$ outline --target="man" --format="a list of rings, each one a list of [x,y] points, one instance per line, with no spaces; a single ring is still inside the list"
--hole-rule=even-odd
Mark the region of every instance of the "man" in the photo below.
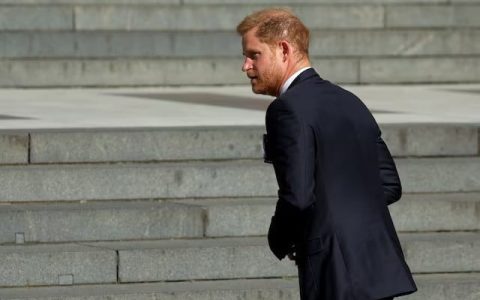
[[[277,97],[270,105],[266,114],[266,160],[272,161],[279,187],[277,206],[270,226],[268,238],[271,250],[280,259],[289,256],[298,265],[301,300],[363,300],[388,299],[416,291],[416,287],[403,255],[387,206],[401,198],[401,185],[394,162],[382,138],[377,124],[369,111],[359,99],[349,92],[321,78],[310,65],[308,54],[309,32],[302,22],[288,10],[275,8],[259,11],[248,16],[237,26],[237,31],[242,37],[243,54],[245,58],[242,69],[250,80],[253,92]]]

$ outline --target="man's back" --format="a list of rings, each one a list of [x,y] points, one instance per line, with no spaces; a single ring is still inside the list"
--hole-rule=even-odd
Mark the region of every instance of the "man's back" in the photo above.
[[[321,285],[322,299],[378,299],[395,294],[401,294],[413,291],[415,287],[401,250],[386,204],[400,198],[401,187],[391,156],[384,151],[379,129],[372,115],[359,99],[349,92],[320,78],[312,68],[299,75],[298,80],[292,84],[291,88],[272,103],[267,112],[267,129],[269,141],[275,145],[270,149],[279,183],[279,203],[276,213],[278,219],[272,222],[272,226],[279,223],[289,223],[291,228],[272,229],[272,241],[277,230],[288,231],[297,253],[300,272],[315,273],[313,277],[319,277],[317,285]],[[395,199],[386,199],[387,193],[383,192],[383,182],[380,161],[391,161],[387,168],[396,172],[385,179],[391,186],[396,180],[398,192]],[[292,164],[303,164],[299,171],[292,175]],[[281,162],[288,156],[289,162]]]

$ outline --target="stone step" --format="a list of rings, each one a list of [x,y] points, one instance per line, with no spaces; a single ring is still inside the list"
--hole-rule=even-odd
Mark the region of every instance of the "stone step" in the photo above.
[[[175,128],[145,129],[90,130],[36,131],[16,134],[6,133],[0,136],[0,144],[4,150],[0,158],[0,163],[6,164],[23,163],[39,164],[46,163],[119,162],[134,161],[204,160],[263,158],[262,136],[265,131],[263,126],[257,127]],[[381,125],[382,135],[394,157],[411,156],[472,156],[479,155],[479,131],[476,126],[466,125],[418,125],[412,124],[390,125]]]
[[[114,242],[110,243],[93,243],[94,246],[118,250],[119,256],[119,282],[133,282],[204,279],[276,277],[295,276],[296,270],[293,263],[285,260],[280,262],[273,257],[266,244],[266,237],[257,238],[231,238],[145,242],[129,243]],[[435,234],[404,234],[400,236],[406,257],[413,272],[417,273],[474,272],[480,271],[480,235],[476,233],[447,233]]]
[[[56,203],[40,204],[0,205],[0,218],[4,221],[0,231],[0,243],[24,243],[67,242],[113,240],[135,240],[179,238],[199,238],[204,236],[205,216],[204,209],[200,206],[161,201],[119,201],[115,202],[93,203]]]
[[[36,243],[125,240],[141,240],[175,238],[262,236],[267,234],[269,223],[274,211],[276,198],[248,198],[246,199],[222,199],[162,201],[132,201],[73,203],[17,204],[0,206],[0,219],[5,220],[0,230],[0,243]],[[470,231],[480,231],[480,217],[478,213],[480,205],[480,193],[469,193],[467,194],[405,194],[401,200],[390,207],[391,213],[398,232]]]
[[[0,57],[7,58],[122,58],[208,58],[231,57],[238,58],[241,46],[240,37],[233,30],[226,32],[219,31],[195,32],[187,32],[115,31],[111,32],[99,31],[77,32],[72,31],[56,32],[42,31],[0,32]],[[421,56],[444,55],[460,56],[465,55],[480,55],[480,29],[465,28],[463,29],[448,29],[348,30],[332,30],[312,31],[309,52],[311,57],[333,57],[338,59],[345,57]]]
[[[167,58],[91,59],[74,58],[70,59],[0,59],[0,87],[63,87],[80,86],[89,87],[110,86],[114,87],[124,86],[193,85],[248,84],[246,76],[240,71],[242,60],[240,55],[236,58]],[[477,82],[480,77],[480,60],[478,55],[460,56],[408,57],[362,58],[312,58],[312,64],[317,70],[321,70],[321,76],[337,83],[451,83],[468,83]]]
[[[0,202],[61,201],[92,200],[106,200],[172,198],[252,197],[261,197],[276,196],[278,187],[272,167],[260,160],[231,160],[233,161],[201,162],[82,164],[0,166]],[[480,191],[480,157],[444,158],[398,158],[396,162],[402,182],[404,192],[424,193],[429,192],[476,192]]]
[[[221,30],[232,30],[248,13],[269,6],[267,5],[239,4],[235,5],[137,5],[125,5],[111,4],[109,5],[77,5],[73,6],[59,5],[40,6],[22,5],[0,6],[0,30],[75,30],[80,31],[87,30],[169,30],[192,31]],[[477,2],[457,4],[427,4],[423,3],[402,5],[360,4],[339,5],[335,4],[300,4],[290,5],[294,11],[305,23],[311,29],[342,28],[390,28],[479,27],[480,23],[478,16],[480,12],[480,6]]]
[[[123,283],[223,279],[264,278],[296,276],[296,268],[292,262],[285,260],[279,262],[269,251],[265,236],[256,238],[230,238],[179,240],[169,240],[126,242],[104,242],[72,244],[7,246],[0,246],[0,286],[22,286],[99,283]],[[400,236],[407,260],[413,272],[424,273],[480,272],[480,239],[479,233],[437,233],[435,234],[405,234]]]
[[[63,244],[49,245],[41,244],[39,245],[24,245],[18,246],[6,245],[0,246],[0,286],[4,287],[11,286],[25,286],[75,284],[86,284],[115,283],[117,280],[117,255],[115,251],[92,246],[75,244]]]
[[[297,278],[290,279],[250,279],[186,282],[162,283],[154,283],[99,285],[59,287],[11,288],[0,289],[0,298],[6,300],[58,300],[148,300],[152,299],[175,300],[193,299],[198,300],[234,300],[238,299],[261,300],[299,300]],[[415,280],[419,288],[419,292],[402,298],[408,300],[477,300],[480,287],[480,273],[462,273],[460,274],[439,274],[415,275]]]
[[[463,231],[480,231],[480,193],[467,193],[465,194],[405,194],[400,201],[390,206],[390,211],[398,232],[408,232]],[[209,237],[266,235],[274,210],[276,198],[265,198],[263,199],[222,199],[200,200],[187,200],[181,202],[204,206],[206,213],[205,235]]]
[[[14,4],[19,5],[33,5],[37,6],[50,5],[69,5],[73,6],[94,4],[101,5],[122,5],[126,4],[131,5],[176,5],[180,6],[193,4],[198,5],[227,5],[250,4],[266,4],[270,5],[287,4],[293,5],[290,0],[0,0],[0,5],[10,5]],[[456,4],[469,2],[469,0],[357,0],[354,2],[351,0],[298,0],[296,4],[339,4],[343,5],[356,3],[363,4],[372,4],[393,5],[401,3],[406,4]],[[476,0],[470,0],[471,3]]]

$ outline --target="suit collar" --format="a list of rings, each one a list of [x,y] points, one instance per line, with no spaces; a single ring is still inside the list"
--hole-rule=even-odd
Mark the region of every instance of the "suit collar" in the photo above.
[[[301,82],[317,76],[320,77],[317,73],[312,67],[304,71],[297,76],[293,82],[292,82],[287,90],[288,90],[294,86]]]

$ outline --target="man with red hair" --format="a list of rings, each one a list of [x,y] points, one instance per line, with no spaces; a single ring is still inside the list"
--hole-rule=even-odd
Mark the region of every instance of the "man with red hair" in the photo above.
[[[294,260],[298,266],[301,300],[366,300],[389,299],[416,291],[416,287],[406,262],[387,206],[401,198],[401,183],[393,160],[382,138],[378,125],[367,108],[355,95],[321,78],[311,66],[308,55],[309,31],[301,21],[288,9],[273,8],[259,11],[247,16],[237,27],[237,31],[242,37],[244,61],[242,68],[250,80],[253,92],[277,97],[269,106],[266,115],[266,125],[267,133],[265,141],[266,161],[273,163],[279,188],[277,206],[269,228],[268,239],[271,250],[280,260],[287,256]]]

